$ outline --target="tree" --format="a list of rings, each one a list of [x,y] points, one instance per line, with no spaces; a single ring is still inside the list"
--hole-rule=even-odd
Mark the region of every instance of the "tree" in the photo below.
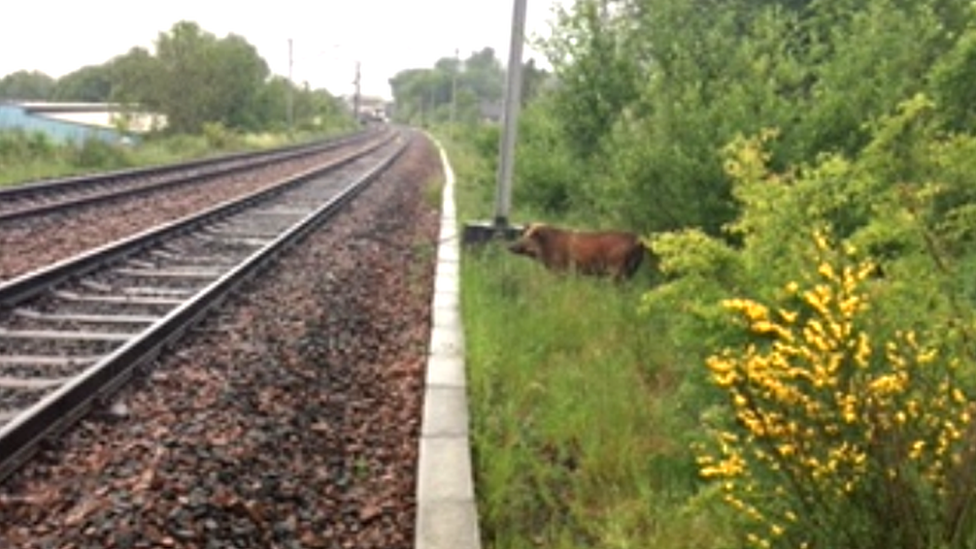
[[[522,98],[522,106],[526,105],[541,94],[544,88],[551,80],[551,76],[549,72],[536,66],[535,59],[530,59],[523,65],[522,84],[521,96]]]
[[[463,63],[463,71],[459,78],[459,86],[470,89],[480,98],[485,101],[493,102],[502,100],[505,78],[505,70],[500,61],[496,58],[493,48],[487,47],[480,51],[471,54]]]
[[[255,48],[241,37],[233,35],[219,40],[212,34],[204,31],[195,23],[183,21],[175,24],[169,33],[161,33],[156,43],[155,74],[151,90],[139,85],[144,104],[166,114],[170,130],[177,132],[197,132],[205,122],[219,122],[229,127],[255,127],[257,118],[251,113],[264,81],[270,72],[266,63],[257,53]]]
[[[112,81],[111,100],[124,103],[141,103],[152,108],[156,103],[151,99],[155,93],[156,81],[159,77],[157,70],[157,61],[147,49],[140,47],[133,47],[126,53],[116,57],[108,62]]]
[[[7,75],[0,80],[0,99],[27,101],[45,101],[50,99],[55,85],[55,79],[41,72],[21,70]]]
[[[211,69],[216,92],[220,98],[220,102],[215,106],[215,111],[220,112],[221,120],[230,127],[251,128],[256,126],[253,110],[257,95],[262,85],[270,74],[270,70],[265,60],[258,55],[256,48],[240,36],[232,34],[214,44],[214,52],[212,58],[214,65]]]
[[[108,64],[83,67],[58,79],[52,94],[52,99],[58,101],[105,102],[109,101],[112,95],[113,82],[111,68]]]
[[[542,133],[550,143],[541,150],[566,147],[583,162],[578,172],[589,171],[566,194],[572,202],[646,230],[668,230],[692,226],[718,235],[737,210],[718,151],[739,134],[754,135],[766,128],[778,129],[778,138],[771,146],[771,164],[778,169],[809,163],[827,151],[855,155],[871,140],[868,122],[894,110],[899,102],[924,90],[940,100],[946,126],[958,130],[971,128],[972,98],[969,73],[972,45],[965,42],[976,15],[965,0],[833,0],[828,2],[793,0],[580,0],[562,13],[552,38],[544,44],[555,75],[550,116],[556,119]]]
[[[438,60],[431,69],[410,69],[399,72],[389,80],[393,92],[398,119],[408,121],[421,122],[429,120],[446,121],[449,116],[453,89],[456,95],[456,120],[473,122],[479,119],[482,105],[498,104],[501,100],[505,79],[505,73],[492,48],[485,48],[460,62],[452,57],[445,57]],[[528,75],[525,85],[534,90],[541,81],[544,71],[538,71],[530,61]]]

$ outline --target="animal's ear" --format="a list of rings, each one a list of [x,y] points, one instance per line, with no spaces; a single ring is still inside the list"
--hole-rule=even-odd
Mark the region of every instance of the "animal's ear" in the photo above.
[[[538,222],[532,222],[525,228],[521,236],[526,239],[532,239],[536,238],[540,230],[543,226],[543,224]]]

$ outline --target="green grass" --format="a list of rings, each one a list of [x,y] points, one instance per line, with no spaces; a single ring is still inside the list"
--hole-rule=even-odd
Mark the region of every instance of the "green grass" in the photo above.
[[[554,276],[530,261],[512,255],[497,245],[463,255],[462,292],[472,414],[472,427],[479,509],[486,546],[498,548],[545,547],[645,547],[652,542],[658,547],[687,547],[689,540],[699,539],[695,546],[708,546],[700,536],[717,537],[710,527],[684,511],[697,486],[694,465],[687,449],[674,436],[687,426],[690,416],[673,413],[680,368],[668,364],[668,343],[656,337],[637,307],[643,287],[638,283],[619,287],[608,281]]]
[[[689,368],[700,367],[676,359],[673,345],[654,328],[666,319],[639,313],[640,297],[653,281],[647,270],[630,283],[618,286],[609,281],[553,275],[528,259],[510,254],[499,244],[465,249],[462,258],[462,296],[471,410],[475,479],[483,541],[487,549],[604,547],[609,548],[671,548],[727,546],[726,520],[719,520],[713,498],[699,494],[698,476],[687,442],[699,412],[682,407],[684,379]],[[494,182],[482,159],[461,142],[446,142],[456,176],[460,220],[491,218]]]
[[[110,145],[97,141],[89,141],[80,146],[56,144],[40,134],[26,134],[14,131],[0,132],[0,186],[39,180],[145,166],[167,164],[235,152],[279,147],[298,142],[322,138],[350,131],[350,128],[337,128],[322,134],[296,134],[292,136],[268,133],[240,135],[225,131],[211,130],[208,135],[192,136],[184,135],[150,138],[141,143],[129,146]]]

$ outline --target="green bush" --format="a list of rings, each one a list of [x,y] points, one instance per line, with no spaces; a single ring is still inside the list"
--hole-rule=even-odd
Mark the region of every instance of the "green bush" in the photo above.
[[[972,547],[976,512],[967,502],[976,486],[968,472],[976,462],[976,456],[964,436],[971,419],[968,400],[957,377],[960,358],[910,328],[886,337],[887,324],[900,325],[899,319],[872,319],[868,281],[876,267],[870,260],[853,260],[854,250],[838,253],[825,236],[817,234],[814,260],[808,269],[817,273],[801,284],[790,282],[772,306],[743,298],[725,301],[749,335],[749,344],[721,350],[707,359],[713,383],[727,393],[730,421],[708,425],[715,435],[707,449],[702,445],[698,459],[703,476],[720,484],[723,501],[740,514],[744,539],[756,547],[842,547],[889,548]]]
[[[760,547],[818,547],[969,547],[974,518],[964,496],[976,488],[963,482],[960,467],[971,467],[974,457],[965,450],[976,356],[971,280],[965,268],[974,264],[971,235],[971,179],[967,177],[976,138],[939,135],[932,102],[917,96],[869,125],[870,137],[860,156],[825,155],[814,165],[782,173],[771,172],[769,146],[776,132],[734,141],[726,150],[726,168],[743,213],[727,227],[737,245],[693,230],[661,235],[653,240],[667,280],[643,296],[649,318],[673,315],[664,332],[679,356],[708,363],[712,380],[704,387],[701,373],[687,377],[680,392],[696,406],[714,436],[694,440],[703,474],[719,483],[711,497],[741,513],[737,528],[744,543]],[[836,246],[820,237],[812,250],[809,237],[826,227],[836,237]],[[742,322],[728,323],[726,308],[735,310]]]
[[[548,102],[540,101],[526,109],[520,121],[519,143],[517,150],[513,188],[513,202],[518,205],[527,204],[533,209],[548,215],[568,213],[572,207],[580,205],[579,191],[587,176],[582,163],[576,160],[560,138],[560,126],[556,119],[556,114]]]
[[[132,165],[126,149],[119,146],[110,144],[98,139],[86,139],[79,145],[74,145],[71,161],[73,165],[79,168],[95,171],[117,169]]]
[[[213,123],[204,123],[202,129],[203,136],[210,148],[217,150],[226,150],[241,146],[241,141],[237,135],[231,130],[227,129],[224,125],[219,122]]]

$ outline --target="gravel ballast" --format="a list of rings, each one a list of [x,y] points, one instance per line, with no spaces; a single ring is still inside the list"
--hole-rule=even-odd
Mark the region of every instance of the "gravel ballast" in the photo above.
[[[395,165],[352,203],[351,207],[288,253],[259,279],[250,283],[155,363],[149,373],[122,390],[111,405],[95,411],[0,486],[0,548],[191,547],[300,547],[411,548],[414,532],[417,444],[420,428],[424,366],[430,327],[430,303],[438,213],[427,186],[441,183],[440,161],[432,144],[417,136]]]

